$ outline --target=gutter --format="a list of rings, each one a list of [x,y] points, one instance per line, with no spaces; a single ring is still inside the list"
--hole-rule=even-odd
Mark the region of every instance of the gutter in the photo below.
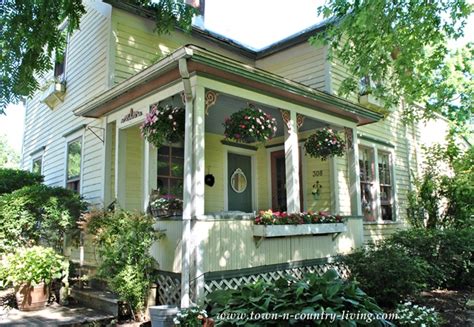
[[[182,238],[181,287],[181,301],[180,305],[181,309],[190,307],[190,270],[191,236],[191,216],[193,212],[192,204],[194,171],[193,166],[193,137],[194,133],[193,118],[193,104],[194,102],[190,80],[190,76],[187,64],[187,58],[181,57],[178,62],[180,74],[184,89],[185,101],[185,131],[184,150],[185,164],[183,201],[185,205],[183,209],[182,226]]]

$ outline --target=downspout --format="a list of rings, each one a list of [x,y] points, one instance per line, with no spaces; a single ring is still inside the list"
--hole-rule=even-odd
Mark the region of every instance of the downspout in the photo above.
[[[191,204],[192,200],[193,188],[192,184],[194,168],[192,165],[193,161],[193,119],[193,97],[186,57],[179,59],[179,70],[184,89],[185,101],[185,138],[184,151],[185,163],[183,200],[184,204],[182,222],[183,220],[182,231],[182,249],[181,284],[181,308],[188,308],[190,305],[190,270],[191,224],[191,218],[193,211]]]

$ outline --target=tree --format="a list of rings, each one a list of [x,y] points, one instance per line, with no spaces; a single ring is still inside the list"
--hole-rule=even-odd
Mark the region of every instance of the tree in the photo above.
[[[7,142],[7,137],[4,135],[0,135],[0,168],[14,168],[18,167],[19,163],[19,156],[16,152]]]
[[[329,58],[338,58],[347,69],[348,75],[342,82],[339,93],[345,96],[359,93],[359,82],[368,77],[373,81],[367,85],[367,91],[383,101],[385,109],[399,105],[403,98],[406,118],[411,121],[422,118],[431,118],[436,113],[442,114],[455,123],[455,129],[459,130],[469,119],[473,113],[474,81],[474,48],[472,44],[463,49],[452,52],[448,51],[448,39],[457,39],[462,36],[467,17],[472,13],[474,7],[463,0],[446,0],[424,1],[400,0],[395,1],[377,0],[329,0],[317,10],[326,18],[332,17],[330,23],[324,32],[310,39],[311,44],[328,44]]]
[[[24,0],[5,0],[0,8],[0,71],[0,114],[3,113],[8,103],[16,103],[23,98],[32,96],[39,86],[37,78],[42,76],[53,68],[54,60],[60,60],[65,47],[66,36],[79,28],[80,19],[86,10],[81,0],[62,0],[54,1],[40,0],[36,1]],[[176,26],[186,30],[190,29],[193,15],[197,12],[195,8],[186,5],[184,0],[129,0],[126,2],[143,7],[155,13],[157,25],[156,30],[159,33],[169,32]],[[67,20],[67,27],[61,31],[60,25]]]

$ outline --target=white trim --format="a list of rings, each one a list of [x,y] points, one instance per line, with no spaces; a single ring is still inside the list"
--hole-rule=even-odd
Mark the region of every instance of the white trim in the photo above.
[[[338,172],[337,165],[337,161],[338,159],[334,157],[330,157],[329,160],[330,178],[330,182],[331,208],[331,212],[337,215],[338,214],[340,213],[340,209],[339,188]]]
[[[340,127],[346,126],[355,129],[358,123],[345,119],[330,114],[297,104],[257,92],[252,90],[246,89],[201,76],[196,76],[198,83],[218,92],[225,93],[252,101],[259,102],[263,104],[278,108],[291,108],[291,112],[300,114]]]
[[[81,129],[63,138],[65,139],[64,150],[65,166],[63,180],[63,184],[66,188],[68,181],[67,177],[68,165],[68,145],[73,141],[80,139],[81,145],[81,156],[80,165],[79,184],[80,188],[79,189],[79,194],[83,193],[83,186],[84,154],[84,139],[86,128],[81,128]]]
[[[365,140],[359,139],[358,142],[358,147],[364,147],[372,150],[372,158],[374,166],[373,187],[372,193],[376,200],[375,205],[376,221],[374,222],[364,221],[364,223],[370,224],[385,223],[390,222],[395,223],[400,221],[400,211],[397,193],[396,172],[395,164],[396,162],[396,152],[394,148]],[[379,152],[383,152],[389,155],[389,161],[391,178],[392,198],[391,196],[392,214],[392,220],[382,220],[381,210],[380,187],[380,181],[378,165]]]

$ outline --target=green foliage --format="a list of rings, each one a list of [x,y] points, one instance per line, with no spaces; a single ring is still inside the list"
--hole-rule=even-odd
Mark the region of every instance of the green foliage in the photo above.
[[[224,128],[224,135],[226,139],[232,140],[237,142],[250,143],[256,142],[263,143],[273,138],[277,130],[277,124],[275,118],[260,109],[253,106],[254,105],[249,105],[249,106],[231,114],[231,116],[226,118],[223,124]]]
[[[191,308],[182,309],[179,311],[174,319],[174,324],[184,327],[198,327],[203,326],[203,322],[207,317],[207,311],[199,308],[200,307],[189,307]]]
[[[320,158],[323,162],[329,157],[339,157],[344,155],[345,151],[345,142],[341,136],[330,128],[324,128],[319,130],[318,130],[313,134],[308,137],[304,144],[305,149],[305,153],[315,158]]]
[[[453,159],[452,165],[454,173],[454,176],[443,176],[443,189],[442,194],[448,201],[446,209],[444,212],[445,225],[457,228],[474,227],[474,151],[474,147],[470,147],[465,153]]]
[[[40,184],[26,186],[9,194],[0,195],[0,253],[8,252],[19,246],[27,246],[35,244],[44,244],[52,247],[56,249],[61,249],[64,243],[64,237],[67,235],[73,239],[77,239],[79,230],[76,225],[76,223],[80,217],[81,211],[85,209],[85,204],[77,193],[60,187],[52,187]]]
[[[470,285],[474,287],[474,259],[473,255],[474,251],[474,227],[462,229],[431,230],[421,229],[412,229],[396,233],[384,242],[389,246],[398,249],[407,253],[409,257],[423,259],[428,265],[428,273],[426,282],[430,288],[446,287],[447,288],[463,288]],[[388,260],[392,261],[392,257],[388,256]],[[385,286],[382,282],[379,287]]]
[[[153,145],[158,148],[164,144],[178,142],[184,140],[185,120],[185,110],[184,108],[168,106],[160,107],[154,105],[146,116],[144,122],[140,127],[142,135]]]
[[[44,76],[47,72],[52,70],[54,59],[60,60],[64,51],[66,42],[66,35],[78,29],[80,20],[85,12],[85,8],[81,0],[37,1],[19,1],[7,0],[2,3],[1,12],[1,46],[2,50],[0,64],[0,113],[3,113],[7,103],[15,103],[24,97],[30,97],[40,86],[36,78]],[[156,32],[160,33],[169,32],[176,26],[189,32],[191,26],[192,17],[197,13],[195,9],[185,4],[185,0],[162,0],[158,1],[144,0],[132,0],[126,2],[153,11],[157,22]],[[67,19],[68,20],[67,29],[63,31],[59,29],[60,24]]]
[[[58,255],[52,248],[47,248],[38,246],[27,248],[17,248],[14,252],[7,255],[3,264],[0,268],[0,287],[11,284],[17,286],[24,284],[36,285],[42,282],[49,284],[53,279],[60,278],[67,269],[67,263],[62,256]]]
[[[473,226],[474,220],[474,186],[474,149],[470,148],[465,153],[461,153],[457,150],[453,153],[452,148],[436,145],[424,149],[425,159],[421,176],[414,176],[414,190],[408,193],[408,221],[414,227],[418,228],[425,227],[430,229],[451,227],[458,228]]]
[[[293,318],[285,320],[266,320],[264,325],[293,325],[298,326],[303,323],[308,326],[344,326],[383,326],[389,324],[385,321],[379,320],[355,320],[350,323],[346,320],[342,320],[342,312],[357,312],[374,314],[382,311],[375,301],[358,287],[358,283],[342,280],[334,270],[330,270],[322,276],[315,274],[307,274],[301,281],[289,276],[278,280],[273,284],[260,279],[255,283],[241,285],[237,290],[216,290],[208,296],[208,303],[212,309],[211,316],[215,316],[220,314],[239,313],[247,314],[248,319],[252,313],[293,314],[301,313],[310,314],[334,314],[334,320],[328,319],[319,319],[297,320]],[[226,320],[217,318],[216,322],[217,326],[243,325],[248,326],[261,326],[262,322],[242,319],[238,320]]]
[[[440,318],[433,308],[428,308],[425,306],[420,306],[409,302],[397,305],[396,313],[398,317],[397,321],[397,325],[401,327],[416,327],[420,326],[431,327],[437,327],[442,325]]]
[[[404,0],[398,1],[372,0],[353,1],[329,0],[317,10],[326,18],[332,17],[332,21],[325,31],[309,40],[313,44],[328,44],[330,58],[340,60],[349,73],[342,83],[339,91],[340,95],[359,94],[359,82],[369,76],[372,82],[366,85],[366,91],[382,101],[387,109],[398,105],[403,98],[406,118],[412,119],[432,117],[434,113],[440,113],[451,120],[462,124],[469,119],[473,109],[474,87],[473,79],[474,71],[474,54],[472,45],[468,45],[465,49],[450,53],[447,47],[449,39],[456,39],[462,36],[466,20],[473,11],[473,6],[466,0],[433,1],[425,2]],[[420,102],[426,110],[418,110]]]
[[[117,293],[121,299],[127,302],[135,312],[142,311],[145,307],[149,289],[154,279],[154,266],[156,262],[149,253],[151,245],[163,235],[155,230],[153,226],[155,221],[152,217],[136,212],[118,210],[114,212],[93,211],[84,215],[83,220],[83,227],[87,233],[94,235],[101,261],[98,271],[98,275],[106,280],[113,291]]]
[[[412,256],[406,251],[403,248],[382,244],[378,246],[372,244],[367,248],[360,249],[343,259],[351,272],[351,279],[356,280],[363,286],[365,291],[376,299],[379,304],[389,307],[393,307],[402,300],[414,295],[426,287],[426,281],[428,277],[429,267],[425,261],[415,256]]]
[[[4,134],[0,134],[0,169],[5,168],[11,168],[18,167],[19,162],[20,158],[17,152],[8,144],[6,135]]]
[[[0,168],[0,196],[6,193],[10,193],[23,187],[42,183],[44,178],[41,175],[18,169],[14,169]]]

